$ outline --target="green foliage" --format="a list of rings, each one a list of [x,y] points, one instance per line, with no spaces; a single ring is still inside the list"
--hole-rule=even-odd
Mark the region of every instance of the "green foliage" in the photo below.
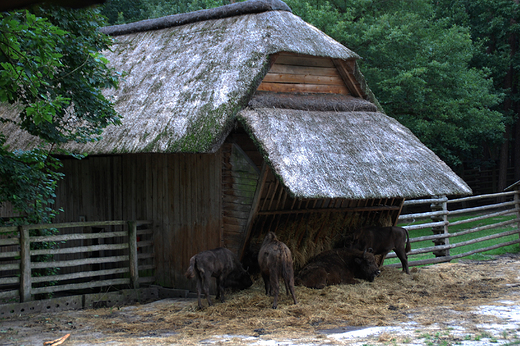
[[[54,8],[37,8],[33,12],[21,11],[0,14],[0,101],[24,105],[19,126],[33,135],[37,136],[50,143],[64,143],[68,141],[84,142],[96,138],[107,125],[119,122],[119,117],[102,94],[101,89],[117,86],[118,74],[107,66],[108,62],[99,51],[109,48],[110,38],[96,31],[102,19],[97,12],[90,10],[80,10],[76,11]],[[3,122],[13,120],[0,118]]]
[[[443,0],[436,3],[436,16],[444,18],[454,25],[464,25],[470,29],[472,40],[478,43],[478,48],[471,62],[472,66],[489,69],[493,78],[495,88],[505,93],[505,104],[499,109],[507,118],[507,123],[515,122],[512,103],[518,103],[519,99],[518,92],[519,82],[518,71],[520,67],[520,57],[518,53],[518,36],[520,32],[520,4],[514,1],[502,0],[481,0],[475,1],[463,0],[451,1]]]
[[[106,4],[102,6],[101,13],[107,17],[110,24],[120,24],[129,23],[141,20],[188,12],[217,7],[230,4],[230,0],[193,0],[189,1],[177,0],[109,0]]]
[[[56,213],[51,207],[54,201],[54,192],[57,182],[63,176],[58,172],[61,163],[49,154],[59,152],[59,145],[70,141],[83,142],[99,139],[103,128],[111,124],[118,124],[120,120],[110,101],[103,96],[102,89],[118,86],[119,74],[107,66],[108,62],[99,51],[110,47],[111,39],[97,30],[105,21],[96,10],[69,10],[57,7],[38,7],[31,10],[0,13],[0,102],[12,104],[22,109],[18,119],[13,119],[2,115],[0,121],[12,123],[41,140],[42,146],[25,152],[11,151],[5,144],[5,135],[0,137],[0,202],[10,202],[20,219],[10,219],[7,223],[37,223],[50,222]]]
[[[29,223],[45,223],[50,222],[57,212],[50,207],[54,202],[56,185],[58,180],[62,178],[63,174],[57,171],[62,165],[57,159],[49,155],[48,152],[40,148],[29,151],[19,151],[11,152],[6,150],[4,145],[1,146],[0,167],[0,175],[1,179],[0,188],[0,200],[4,202],[10,202],[17,212],[25,217],[20,220],[13,218],[7,221],[7,224]],[[0,139],[2,145],[5,141],[3,135]]]
[[[482,157],[483,143],[494,144],[501,142],[504,128],[502,115],[493,109],[502,99],[503,95],[494,91],[489,69],[470,67],[477,52],[467,27],[454,25],[447,19],[434,17],[434,8],[429,0],[413,1],[401,0],[385,1],[347,0],[341,9],[332,3],[322,2],[316,7],[312,2],[286,1],[294,12],[308,22],[316,26],[363,57],[360,65],[369,85],[388,115],[394,117],[406,126],[445,161],[455,168],[464,161],[477,161]]]

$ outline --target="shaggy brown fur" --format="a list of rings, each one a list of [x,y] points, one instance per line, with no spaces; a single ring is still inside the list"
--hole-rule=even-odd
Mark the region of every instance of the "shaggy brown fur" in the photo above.
[[[377,264],[380,268],[382,266],[385,258],[388,253],[393,250],[402,263],[403,271],[409,274],[408,259],[407,253],[411,251],[408,231],[405,228],[393,226],[394,227],[372,227],[358,230],[354,237],[353,247],[359,250],[372,249],[374,255],[381,255]]]
[[[251,286],[253,283],[247,271],[243,269],[242,265],[238,260],[235,254],[225,248],[215,248],[217,249],[203,251],[190,258],[190,265],[185,275],[190,279],[196,277],[197,283],[197,289],[198,307],[202,309],[201,296],[202,289],[208,301],[208,306],[212,305],[209,292],[209,286],[211,277],[216,277],[217,290],[216,299],[220,298],[224,303],[224,291],[225,287],[232,287],[240,289],[245,289]]]
[[[277,309],[277,304],[279,292],[279,278],[282,277],[285,284],[287,294],[291,294],[295,305],[297,302],[294,287],[294,275],[293,262],[290,249],[282,242],[278,240],[273,232],[269,232],[266,236],[263,242],[258,255],[258,260],[261,273],[264,281],[266,294],[274,296],[273,309]]]
[[[354,284],[358,282],[355,278],[363,279],[372,282],[376,276],[381,274],[372,253],[355,249],[342,248],[325,251],[312,258],[308,262],[301,270],[295,279],[296,285],[302,285],[310,288],[321,289],[329,285],[348,284]]]

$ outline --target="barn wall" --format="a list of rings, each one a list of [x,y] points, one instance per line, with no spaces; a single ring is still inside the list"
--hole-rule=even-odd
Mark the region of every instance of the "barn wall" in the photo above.
[[[223,168],[222,173],[223,177],[223,234],[224,240],[223,245],[238,255],[239,255],[246,237],[245,230],[252,206],[260,172],[257,167],[240,147],[236,144],[227,142],[222,147]]]
[[[111,220],[152,220],[154,224],[154,244],[157,284],[167,287],[185,288],[194,289],[193,283],[184,277],[191,256],[197,252],[220,246],[222,241],[221,200],[221,152],[214,154],[133,154],[106,156],[91,156],[83,160],[63,159],[65,178],[57,188],[56,207],[63,207],[65,211],[58,216],[57,222]]]

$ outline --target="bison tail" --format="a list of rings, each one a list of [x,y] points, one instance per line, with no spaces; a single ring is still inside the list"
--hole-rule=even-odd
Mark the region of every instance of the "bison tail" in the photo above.
[[[405,229],[407,239],[405,251],[407,253],[411,251],[410,239],[409,238],[409,233],[407,229]]]
[[[185,275],[188,279],[192,279],[195,275],[195,271],[194,273],[195,267],[195,256],[193,256],[190,260],[190,265],[185,274]]]

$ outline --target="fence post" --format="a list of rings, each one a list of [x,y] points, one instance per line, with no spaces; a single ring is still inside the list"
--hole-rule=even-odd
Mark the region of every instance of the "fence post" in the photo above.
[[[515,204],[516,216],[518,221],[517,226],[517,228],[519,232],[519,238],[520,236],[520,187],[518,184],[515,188],[514,200]]]
[[[31,267],[30,246],[30,242],[29,229],[23,226],[19,226],[18,228],[20,236],[20,277],[20,296],[21,302],[26,302],[31,300],[31,289],[32,285],[31,280]]]
[[[443,214],[438,216],[432,216],[431,218],[433,222],[443,221],[445,225],[441,226],[432,227],[432,231],[435,235],[438,234],[449,234],[448,226],[448,222],[447,200],[446,196],[439,196],[444,200],[440,202],[436,201],[431,204],[431,208],[432,212],[439,211],[443,211]],[[449,245],[449,238],[441,238],[433,240],[434,246]],[[431,252],[437,257],[450,256],[449,249],[442,250],[438,250]],[[440,197],[434,197],[438,199]]]
[[[137,221],[128,221],[129,255],[129,267],[131,282],[134,289],[139,289],[138,261],[137,252]]]

